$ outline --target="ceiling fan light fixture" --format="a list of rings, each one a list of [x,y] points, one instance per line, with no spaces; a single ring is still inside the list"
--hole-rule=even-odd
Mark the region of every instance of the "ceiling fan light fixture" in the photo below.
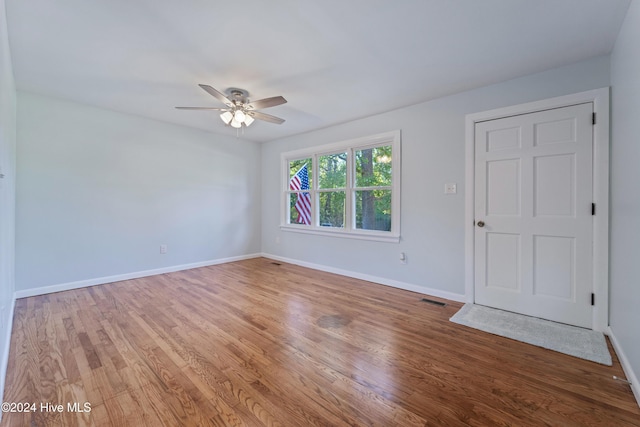
[[[241,128],[242,124],[242,122],[236,121],[235,118],[232,121],[231,119],[230,125],[234,128],[239,129],[237,128]]]
[[[224,111],[224,112],[220,114],[220,117],[223,122],[228,125],[232,120],[234,118],[233,114],[229,111]]]
[[[244,124],[248,127],[248,126],[252,124],[255,120],[251,115],[247,114],[245,114]]]
[[[240,109],[236,109],[234,113],[233,117],[235,121],[241,123],[245,121],[246,114]]]

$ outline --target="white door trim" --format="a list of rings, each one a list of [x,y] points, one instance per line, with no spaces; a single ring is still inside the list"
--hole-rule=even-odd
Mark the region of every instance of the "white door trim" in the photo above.
[[[593,291],[595,295],[595,303],[593,311],[593,330],[605,332],[608,327],[608,300],[609,288],[608,277],[609,259],[609,155],[610,151],[609,130],[609,87],[574,94],[466,115],[465,122],[466,145],[465,150],[465,292],[466,302],[474,303],[474,220],[475,202],[474,198],[475,178],[475,123],[484,121],[584,103],[593,102],[597,120],[593,133],[594,154],[593,187],[596,212],[594,219],[594,232]]]

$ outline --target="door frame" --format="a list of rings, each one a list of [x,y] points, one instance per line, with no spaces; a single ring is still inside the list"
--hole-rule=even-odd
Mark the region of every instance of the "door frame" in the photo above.
[[[596,123],[593,127],[593,200],[596,205],[593,227],[593,282],[592,287],[595,299],[593,310],[592,330],[607,332],[609,313],[608,307],[609,283],[609,163],[610,150],[609,129],[609,87],[593,90],[532,102],[469,114],[465,118],[465,290],[465,302],[474,303],[474,280],[475,258],[474,246],[475,224],[475,125],[479,122],[579,104],[592,102],[596,116]]]

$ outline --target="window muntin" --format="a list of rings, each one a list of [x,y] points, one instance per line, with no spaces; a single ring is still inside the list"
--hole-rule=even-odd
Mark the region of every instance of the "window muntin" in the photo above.
[[[285,211],[281,226],[284,230],[310,233],[388,241],[399,241],[400,229],[400,131],[387,133],[319,147],[282,154],[285,181],[284,202]],[[291,181],[306,164],[309,188],[300,188],[291,185]],[[307,223],[302,219],[299,211],[301,200],[310,203],[310,217]]]

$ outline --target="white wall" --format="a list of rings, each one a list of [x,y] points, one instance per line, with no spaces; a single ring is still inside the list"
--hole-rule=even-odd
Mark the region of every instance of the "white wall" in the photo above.
[[[12,312],[14,288],[14,245],[15,223],[15,159],[16,137],[16,94],[8,40],[4,0],[0,0],[0,173],[4,174],[4,178],[0,179],[0,401],[2,401],[11,330],[10,331]]]
[[[610,325],[615,337],[636,377],[633,381],[636,385],[636,397],[640,403],[640,387],[637,383],[640,370],[640,193],[637,188],[640,180],[640,2],[636,1],[631,3],[611,57],[612,109],[611,193],[610,282]]]
[[[353,272],[357,275],[367,274],[401,286],[443,296],[464,294],[464,240],[465,114],[609,86],[609,57],[605,56],[568,66],[536,74],[348,123],[264,144],[262,148],[263,213],[262,244],[263,252],[277,256]],[[402,132],[402,211],[401,230],[402,238],[400,243],[386,243],[352,240],[286,232],[279,229],[280,207],[280,153],[298,148],[314,146],[387,131],[400,128]],[[458,184],[458,195],[444,195],[444,183]],[[402,265],[399,261],[399,252],[407,252],[408,264]]]
[[[254,143],[143,118],[18,91],[17,211],[16,232],[16,290],[20,291],[73,282],[256,253],[260,251],[260,147]],[[168,253],[162,256],[158,250],[161,244],[168,244]]]

